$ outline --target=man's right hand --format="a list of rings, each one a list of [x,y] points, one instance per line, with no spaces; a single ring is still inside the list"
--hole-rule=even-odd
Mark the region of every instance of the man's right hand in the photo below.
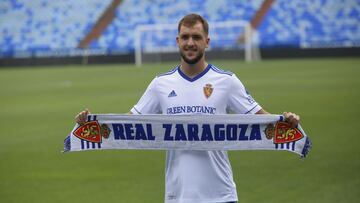
[[[91,113],[89,111],[88,109],[84,109],[86,110],[82,111],[75,116],[75,119],[76,123],[80,124],[78,125],[83,125],[85,124],[87,119],[87,115]]]

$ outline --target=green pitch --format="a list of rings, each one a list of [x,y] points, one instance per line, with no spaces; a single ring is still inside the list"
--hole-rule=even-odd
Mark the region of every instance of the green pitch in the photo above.
[[[131,65],[115,65],[15,68],[0,68],[0,202],[100,202],[153,203],[164,202],[164,181],[165,151],[135,151],[129,150],[84,152],[61,154],[63,140],[73,127],[75,114],[87,107],[94,113],[126,113],[140,97],[153,77],[170,69],[177,64],[148,64],[141,68],[137,68]],[[277,151],[229,151],[240,202],[253,203],[311,202],[322,203],[338,202],[354,203],[360,201],[360,119],[360,58],[337,58],[330,59],[286,60],[272,60],[249,64],[239,61],[210,61],[218,66],[236,73],[256,100],[267,110],[274,113],[289,111],[297,112],[301,116],[303,128],[312,139],[314,147],[307,159],[301,160],[293,153]]]

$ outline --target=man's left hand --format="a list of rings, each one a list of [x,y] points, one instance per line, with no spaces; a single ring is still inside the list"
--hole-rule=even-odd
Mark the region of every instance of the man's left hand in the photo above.
[[[298,126],[300,120],[300,116],[297,115],[297,114],[290,112],[284,112],[283,115],[285,119],[285,122],[289,123],[293,128],[297,127],[297,124]]]

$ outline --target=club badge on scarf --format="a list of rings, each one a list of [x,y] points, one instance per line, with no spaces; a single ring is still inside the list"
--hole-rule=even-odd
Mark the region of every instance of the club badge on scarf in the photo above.
[[[283,150],[295,153],[303,157],[307,155],[312,145],[310,140],[299,124],[295,129],[283,120],[283,115],[237,115],[233,114],[221,115],[138,115],[93,114],[88,116],[88,121],[82,126],[76,125],[70,134],[64,141],[64,152],[73,151],[115,149],[134,149],[175,150]]]

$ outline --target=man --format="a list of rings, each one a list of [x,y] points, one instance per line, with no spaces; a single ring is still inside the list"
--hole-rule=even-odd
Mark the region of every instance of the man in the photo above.
[[[177,41],[181,57],[180,65],[171,71],[158,76],[152,81],[139,101],[131,110],[130,114],[225,114],[230,112],[240,114],[267,114],[255,100],[248,94],[240,80],[234,74],[221,70],[205,61],[205,50],[209,45],[210,39],[208,35],[208,22],[197,14],[188,14],[179,23]],[[238,201],[236,189],[228,156],[226,151],[202,151],[180,150],[171,150],[167,152],[166,165],[166,179],[165,202],[170,203],[210,203],[233,202]],[[284,115],[287,121],[295,126],[299,123],[299,117],[295,114],[286,111]],[[76,121],[80,124],[84,123],[89,112],[85,110],[76,116]]]

